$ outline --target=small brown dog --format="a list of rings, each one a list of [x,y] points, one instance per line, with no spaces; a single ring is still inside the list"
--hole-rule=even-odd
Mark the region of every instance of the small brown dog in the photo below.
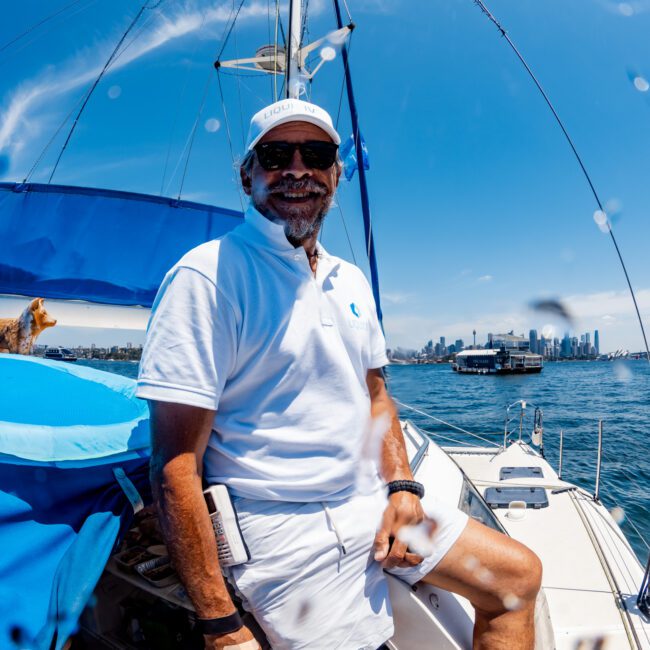
[[[17,319],[0,319],[0,352],[20,354],[27,355],[31,353],[35,340],[44,329],[56,325],[57,321],[51,317],[43,306],[43,298],[35,298]]]

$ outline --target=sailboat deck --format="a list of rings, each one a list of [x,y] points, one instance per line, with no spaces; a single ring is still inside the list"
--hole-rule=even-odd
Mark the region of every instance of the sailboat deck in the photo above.
[[[550,505],[539,509],[527,508],[520,520],[506,508],[495,509],[494,513],[509,534],[536,552],[544,565],[543,587],[547,600],[558,649],[575,648],[581,639],[594,640],[606,636],[608,649],[637,647],[650,648],[650,625],[640,617],[633,603],[644,572],[622,532],[604,507],[584,491],[560,479],[550,465],[525,444],[515,443],[506,450],[449,447],[445,449],[484,496],[487,487],[500,486],[543,487],[546,491]],[[502,467],[541,467],[544,478],[516,478],[499,480],[499,474]],[[571,488],[556,495],[553,490]],[[625,602],[631,614],[622,606],[621,601]]]

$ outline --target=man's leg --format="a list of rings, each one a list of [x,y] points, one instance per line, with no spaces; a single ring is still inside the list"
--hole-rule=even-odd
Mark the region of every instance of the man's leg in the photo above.
[[[468,599],[475,609],[474,650],[532,650],[534,646],[534,613],[536,597],[541,585],[542,566],[538,557],[524,545],[475,521],[470,519],[462,534],[435,568],[423,578],[424,582],[458,594]]]

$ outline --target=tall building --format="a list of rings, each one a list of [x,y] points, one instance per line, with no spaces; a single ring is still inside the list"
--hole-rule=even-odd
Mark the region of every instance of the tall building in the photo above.
[[[531,329],[529,333],[529,341],[530,345],[529,348],[532,353],[539,353],[537,334],[537,330]]]
[[[600,354],[599,337],[599,331],[595,329],[594,336],[594,345],[597,356],[598,355]]]
[[[569,336],[568,331],[564,336],[561,343],[561,347],[560,356],[563,358],[570,358],[572,355],[571,344],[571,340]]]
[[[462,339],[457,339],[459,340],[456,340],[454,345],[455,345],[456,352],[459,352],[463,350],[464,348],[464,343]]]

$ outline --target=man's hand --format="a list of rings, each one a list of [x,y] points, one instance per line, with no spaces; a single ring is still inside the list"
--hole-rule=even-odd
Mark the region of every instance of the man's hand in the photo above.
[[[414,566],[422,562],[423,558],[419,555],[409,552],[406,545],[397,539],[399,530],[404,526],[414,526],[420,523],[425,518],[418,495],[402,491],[390,495],[388,505],[384,511],[381,527],[376,536],[374,544],[375,554],[375,560],[381,562],[384,568],[403,567]]]
[[[261,646],[255,639],[250,630],[244,626],[237,631],[224,635],[204,635],[205,645],[205,650],[261,650]]]

